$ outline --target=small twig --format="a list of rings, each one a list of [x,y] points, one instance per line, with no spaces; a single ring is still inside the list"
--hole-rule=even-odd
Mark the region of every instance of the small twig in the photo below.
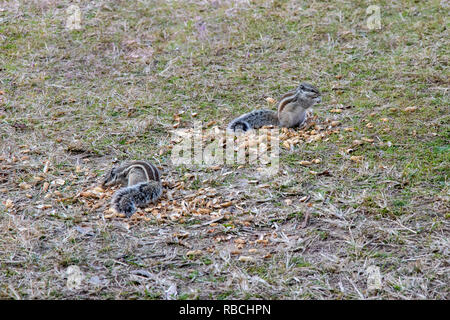
[[[398,221],[399,220],[394,220],[395,224],[396,223],[401,227],[415,234],[417,234],[417,231],[414,230],[405,226]]]
[[[364,295],[360,292],[352,280],[347,276],[346,277],[347,279],[354,288],[356,292],[357,292],[361,299],[365,299]]]
[[[220,217],[212,220],[199,225],[195,225],[189,228],[197,228],[212,224],[213,223],[217,222],[223,219],[225,217],[223,216]]]
[[[269,198],[271,199],[266,199],[256,200],[255,203],[262,203],[269,202],[274,200],[274,198]]]
[[[308,209],[305,213],[305,217],[303,223],[302,222],[301,228],[305,228],[308,224],[309,223],[310,215],[309,211]]]
[[[158,74],[160,75],[163,75],[172,65],[173,63],[179,59],[179,57],[177,57],[171,60],[167,63],[167,67],[162,71]]]
[[[0,260],[1,263],[10,264],[18,265],[22,265],[26,263],[26,261],[21,261],[5,260]]]
[[[22,300],[20,296],[14,288],[9,284],[8,286],[9,290],[10,290],[17,300]]]
[[[192,249],[192,245],[191,245],[188,243],[184,241],[178,240],[170,240],[165,243],[168,245],[180,245],[185,247],[189,249]]]

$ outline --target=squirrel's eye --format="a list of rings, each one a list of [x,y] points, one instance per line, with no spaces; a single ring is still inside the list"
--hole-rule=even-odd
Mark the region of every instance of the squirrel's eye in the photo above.
[[[107,175],[106,174],[105,180],[110,181],[116,178],[114,177],[116,176],[114,171],[112,170],[111,169]]]

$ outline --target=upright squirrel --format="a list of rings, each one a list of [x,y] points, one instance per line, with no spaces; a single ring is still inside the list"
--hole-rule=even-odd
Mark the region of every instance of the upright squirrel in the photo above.
[[[289,92],[282,96],[277,107],[277,112],[270,110],[263,109],[259,110],[255,110],[241,116],[231,121],[226,130],[236,131],[239,130],[246,131],[250,129],[257,129],[264,126],[269,125],[279,126],[288,128],[301,126],[305,122],[307,110],[317,103],[321,103],[321,94],[317,88],[310,84],[306,83],[302,83],[294,90]]]
[[[145,207],[151,203],[155,203],[161,195],[163,190],[160,178],[160,172],[154,165],[146,161],[133,161],[117,167],[113,167],[105,176],[102,182],[102,186],[110,186],[119,184],[128,186],[117,191],[114,195],[111,202],[115,210],[126,215],[128,217],[132,216],[136,211],[138,207]]]

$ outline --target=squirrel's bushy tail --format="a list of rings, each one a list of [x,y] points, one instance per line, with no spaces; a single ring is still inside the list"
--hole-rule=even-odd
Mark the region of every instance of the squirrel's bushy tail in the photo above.
[[[244,132],[249,130],[252,129],[252,126],[247,122],[248,121],[235,119],[236,121],[233,122],[229,124],[228,129],[234,131],[238,131],[240,130],[244,131]]]
[[[138,207],[144,207],[153,202],[156,202],[162,194],[162,185],[160,181],[150,181],[141,183],[131,186],[123,188],[117,191],[114,195],[112,201],[113,206],[116,211],[123,213],[128,217],[132,216],[136,211]]]
[[[271,110],[261,109],[263,110],[255,110],[249,113],[240,116],[231,121],[227,128],[228,130],[232,131],[236,131],[240,130],[245,131],[252,129],[257,129],[269,125],[278,125],[279,123],[278,117],[276,112]]]

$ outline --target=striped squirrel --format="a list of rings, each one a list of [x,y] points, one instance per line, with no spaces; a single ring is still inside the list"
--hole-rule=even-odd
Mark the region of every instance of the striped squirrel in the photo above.
[[[155,203],[161,195],[163,190],[160,178],[160,172],[154,165],[146,161],[132,161],[117,167],[113,167],[105,176],[102,181],[102,186],[106,187],[114,185],[128,185],[117,191],[114,195],[111,202],[115,210],[126,215],[128,217],[132,216],[137,211],[136,207],[145,207],[151,203]]]
[[[252,129],[257,129],[263,126],[270,125],[285,127],[289,128],[302,126],[306,119],[307,110],[317,103],[321,103],[321,94],[317,88],[310,84],[306,83],[302,83],[294,90],[289,92],[282,96],[277,107],[277,112],[271,110],[263,109],[255,110],[241,116],[231,121],[226,130],[235,131],[240,130],[245,131]]]

